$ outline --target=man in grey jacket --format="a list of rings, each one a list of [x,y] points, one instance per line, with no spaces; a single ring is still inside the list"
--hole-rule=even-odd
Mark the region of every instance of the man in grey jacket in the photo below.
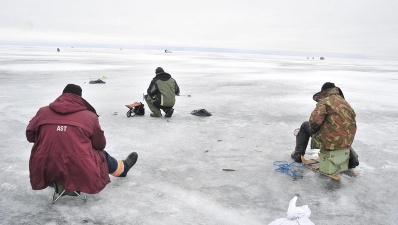
[[[155,70],[156,76],[152,80],[147,90],[147,95],[145,95],[145,100],[149,108],[153,112],[149,115],[152,117],[162,117],[161,109],[166,113],[164,117],[171,117],[174,111],[173,107],[175,104],[176,99],[175,96],[180,94],[180,90],[178,85],[176,81],[172,78],[170,74],[166,73],[160,66]]]

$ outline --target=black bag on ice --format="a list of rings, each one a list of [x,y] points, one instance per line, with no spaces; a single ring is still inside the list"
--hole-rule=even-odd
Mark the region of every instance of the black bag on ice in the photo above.
[[[145,111],[144,104],[143,105],[140,101],[140,105],[129,109],[130,110],[126,113],[127,117],[132,117],[136,115],[145,115]]]

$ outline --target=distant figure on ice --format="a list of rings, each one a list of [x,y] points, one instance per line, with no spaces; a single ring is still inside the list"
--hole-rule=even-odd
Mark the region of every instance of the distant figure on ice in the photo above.
[[[57,48],[57,52],[60,52],[60,50],[61,49]]]
[[[315,108],[311,114],[310,119],[302,124],[298,132],[295,133],[296,137],[296,145],[295,150],[291,155],[292,159],[297,162],[301,162],[301,156],[305,154],[310,137],[312,137],[311,148],[318,149],[333,150],[350,149],[349,168],[355,168],[359,163],[357,154],[351,146],[354,140],[357,128],[355,119],[356,115],[353,109],[345,99],[343,93],[339,87],[336,87],[334,83],[326,82],[322,87],[320,92],[316,93],[313,98],[317,103]]]
[[[152,80],[147,90],[147,94],[144,97],[149,109],[153,112],[149,115],[152,117],[161,117],[162,115],[160,109],[162,109],[166,113],[164,117],[171,117],[174,111],[173,107],[175,104],[176,99],[175,96],[180,94],[180,90],[175,79],[172,78],[170,74],[166,73],[160,66],[155,70],[156,76]]]
[[[79,191],[90,194],[95,194],[101,192],[110,181],[109,174],[118,177],[125,177],[136,162],[138,157],[137,153],[133,152],[124,160],[117,160],[111,156],[105,151],[106,141],[103,130],[101,129],[96,111],[86,100],[81,97],[82,91],[80,86],[72,84],[68,84],[64,89],[62,94],[53,102],[47,106],[41,108],[28,124],[26,131],[26,136],[28,141],[34,143],[31,153],[29,165],[31,186],[33,190],[41,190],[56,183],[64,186],[64,189],[68,191]]]

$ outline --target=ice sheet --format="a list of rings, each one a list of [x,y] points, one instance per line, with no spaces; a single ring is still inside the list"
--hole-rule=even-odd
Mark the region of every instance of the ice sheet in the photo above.
[[[162,52],[128,49],[92,49],[66,48],[56,53],[56,48],[0,46],[0,138],[0,218],[1,224],[224,224],[266,224],[285,215],[289,200],[295,195],[300,195],[297,205],[308,205],[312,211],[311,220],[316,224],[397,224],[398,192],[397,188],[398,130],[398,62],[327,58],[323,60],[292,57],[222,53],[176,52],[169,54]],[[107,138],[107,151],[117,158],[123,159],[133,150],[139,154],[138,161],[126,178],[111,178],[111,183],[98,195],[89,195],[86,204],[77,198],[63,197],[55,205],[51,205],[52,189],[32,191],[29,182],[29,160],[31,144],[26,141],[25,128],[40,107],[47,105],[59,96],[67,83],[74,83],[82,86],[84,98],[92,104],[100,115],[100,122]],[[359,177],[353,178],[342,175],[342,180],[338,182],[305,169],[302,179],[295,180],[284,174],[275,172],[274,162],[278,160],[291,161],[290,156],[295,144],[293,130],[308,118],[315,105],[312,97],[326,81],[333,82],[342,89],[346,98],[357,113],[358,132],[353,146],[359,155]],[[146,116],[127,118],[125,104],[142,100],[142,95],[146,90],[159,65],[176,79],[182,91],[171,118],[150,118],[148,108]],[[204,108],[214,115],[204,118],[191,115],[190,111]],[[103,79],[107,84],[88,84],[91,79]],[[222,171],[226,168],[236,171]]]

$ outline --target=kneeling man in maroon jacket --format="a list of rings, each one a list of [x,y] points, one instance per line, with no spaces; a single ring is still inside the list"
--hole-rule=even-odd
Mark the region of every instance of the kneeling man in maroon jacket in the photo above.
[[[66,191],[79,191],[90,194],[95,194],[101,192],[110,181],[109,174],[118,177],[125,177],[127,173],[136,162],[138,157],[137,153],[133,152],[124,160],[117,160],[104,151],[106,145],[106,141],[103,130],[101,129],[96,111],[86,100],[81,97],[83,91],[79,85],[69,84],[64,89],[62,95],[49,105],[41,108],[28,124],[26,131],[26,136],[28,141],[34,143],[31,153],[29,164],[31,186],[33,190],[40,190],[52,185],[55,183],[63,185]]]

